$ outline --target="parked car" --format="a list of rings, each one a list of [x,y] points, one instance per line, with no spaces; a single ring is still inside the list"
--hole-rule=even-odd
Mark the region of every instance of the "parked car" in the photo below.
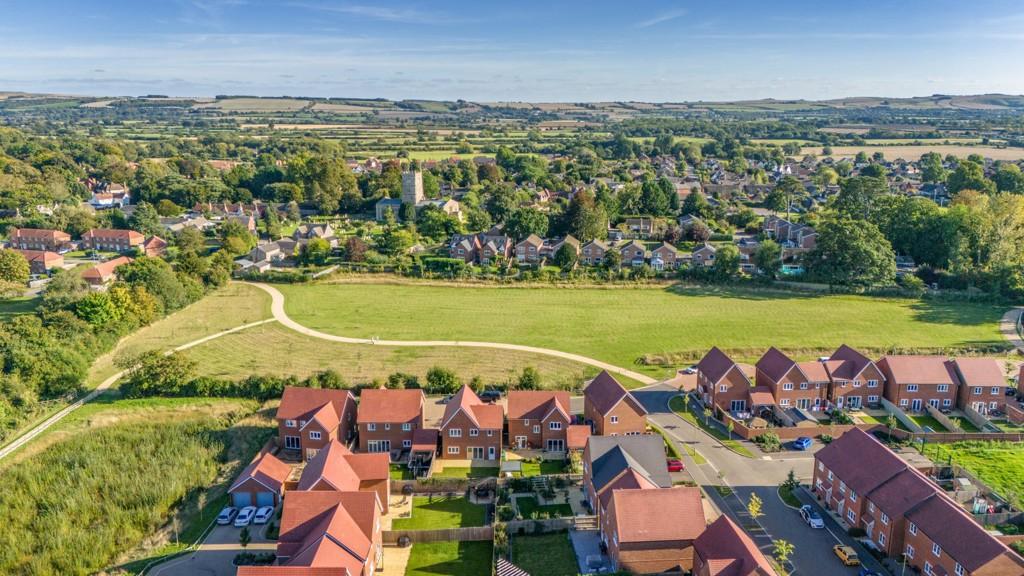
[[[799,512],[804,521],[812,528],[816,529],[820,529],[824,528],[824,523],[822,517],[809,505],[804,505],[800,508]]]
[[[450,402],[454,395],[447,395],[442,398],[439,401],[440,404],[447,404]]]
[[[691,366],[685,369],[684,368],[683,373],[688,375],[697,373],[697,367],[695,366]]]
[[[234,507],[224,507],[217,517],[216,522],[219,525],[229,525],[238,513],[238,509]]]
[[[274,506],[265,506],[259,508],[256,512],[252,520],[253,524],[261,525],[269,522],[272,517],[274,513]]]
[[[234,521],[234,527],[242,527],[247,526],[252,522],[257,510],[255,506],[247,506],[240,510]]]
[[[859,566],[860,564],[859,557],[852,547],[844,545],[835,545],[832,550],[845,566]]]
[[[502,394],[499,390],[485,390],[479,396],[482,401],[490,403],[495,402],[501,398]]]
[[[809,449],[813,444],[813,440],[809,437],[800,437],[794,440],[792,445],[794,449],[803,451]]]
[[[684,464],[680,460],[676,459],[667,459],[667,467],[669,472],[680,472],[684,470]]]

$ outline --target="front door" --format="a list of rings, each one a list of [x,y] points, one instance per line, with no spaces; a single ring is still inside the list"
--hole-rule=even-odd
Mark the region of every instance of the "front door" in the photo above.
[[[527,446],[527,436],[515,436],[516,447],[519,449],[525,449]]]
[[[836,400],[836,406],[838,409],[842,409],[844,405],[844,398],[843,396],[839,396]]]
[[[496,451],[495,447],[491,446],[492,447],[488,447],[488,460],[495,460],[496,456]]]
[[[471,459],[484,459],[484,447],[469,447],[469,455]]]
[[[560,452],[564,451],[564,440],[560,439],[548,439],[547,442],[547,451]]]
[[[921,399],[913,399],[911,403],[911,407],[912,411],[917,412],[922,411],[923,403]]]

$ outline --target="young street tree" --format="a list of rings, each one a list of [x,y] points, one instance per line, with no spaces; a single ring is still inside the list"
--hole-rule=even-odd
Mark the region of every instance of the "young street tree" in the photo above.
[[[756,520],[764,515],[763,510],[763,502],[757,494],[751,494],[747,507],[747,510],[751,517]]]
[[[785,565],[794,552],[794,545],[785,540],[778,539],[773,542],[773,548],[774,556],[780,565]]]

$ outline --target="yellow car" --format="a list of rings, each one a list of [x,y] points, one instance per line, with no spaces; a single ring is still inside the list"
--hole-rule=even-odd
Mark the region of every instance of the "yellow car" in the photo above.
[[[860,561],[856,552],[850,546],[842,545],[834,545],[833,550],[836,555],[842,562],[846,566],[856,566],[860,565]]]

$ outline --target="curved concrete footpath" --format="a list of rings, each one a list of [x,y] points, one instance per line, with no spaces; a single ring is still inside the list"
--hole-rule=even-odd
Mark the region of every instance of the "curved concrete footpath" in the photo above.
[[[0,449],[0,460],[8,456],[41,434],[71,413],[92,400],[104,392],[124,376],[124,370],[107,378],[92,391],[85,396],[51,416],[7,445]],[[169,355],[175,352],[189,349],[220,337],[263,324],[275,321],[274,317],[229,329],[195,340],[166,351],[164,355]]]
[[[1001,319],[999,326],[1002,334],[1011,344],[1015,346],[1018,351],[1024,353],[1024,342],[1017,330],[1017,324],[1024,308],[1016,307],[1006,312]]]
[[[346,337],[329,334],[308,328],[291,319],[286,313],[284,308],[285,296],[273,286],[259,283],[252,284],[268,293],[272,299],[272,313],[275,319],[283,325],[300,333],[313,337],[331,341],[353,344],[364,344],[401,347],[454,347],[487,348],[519,351],[556,357],[589,365],[630,378],[646,385],[657,383],[655,379],[649,376],[584,356],[551,349],[513,344],[489,342],[432,340],[384,340]]]

